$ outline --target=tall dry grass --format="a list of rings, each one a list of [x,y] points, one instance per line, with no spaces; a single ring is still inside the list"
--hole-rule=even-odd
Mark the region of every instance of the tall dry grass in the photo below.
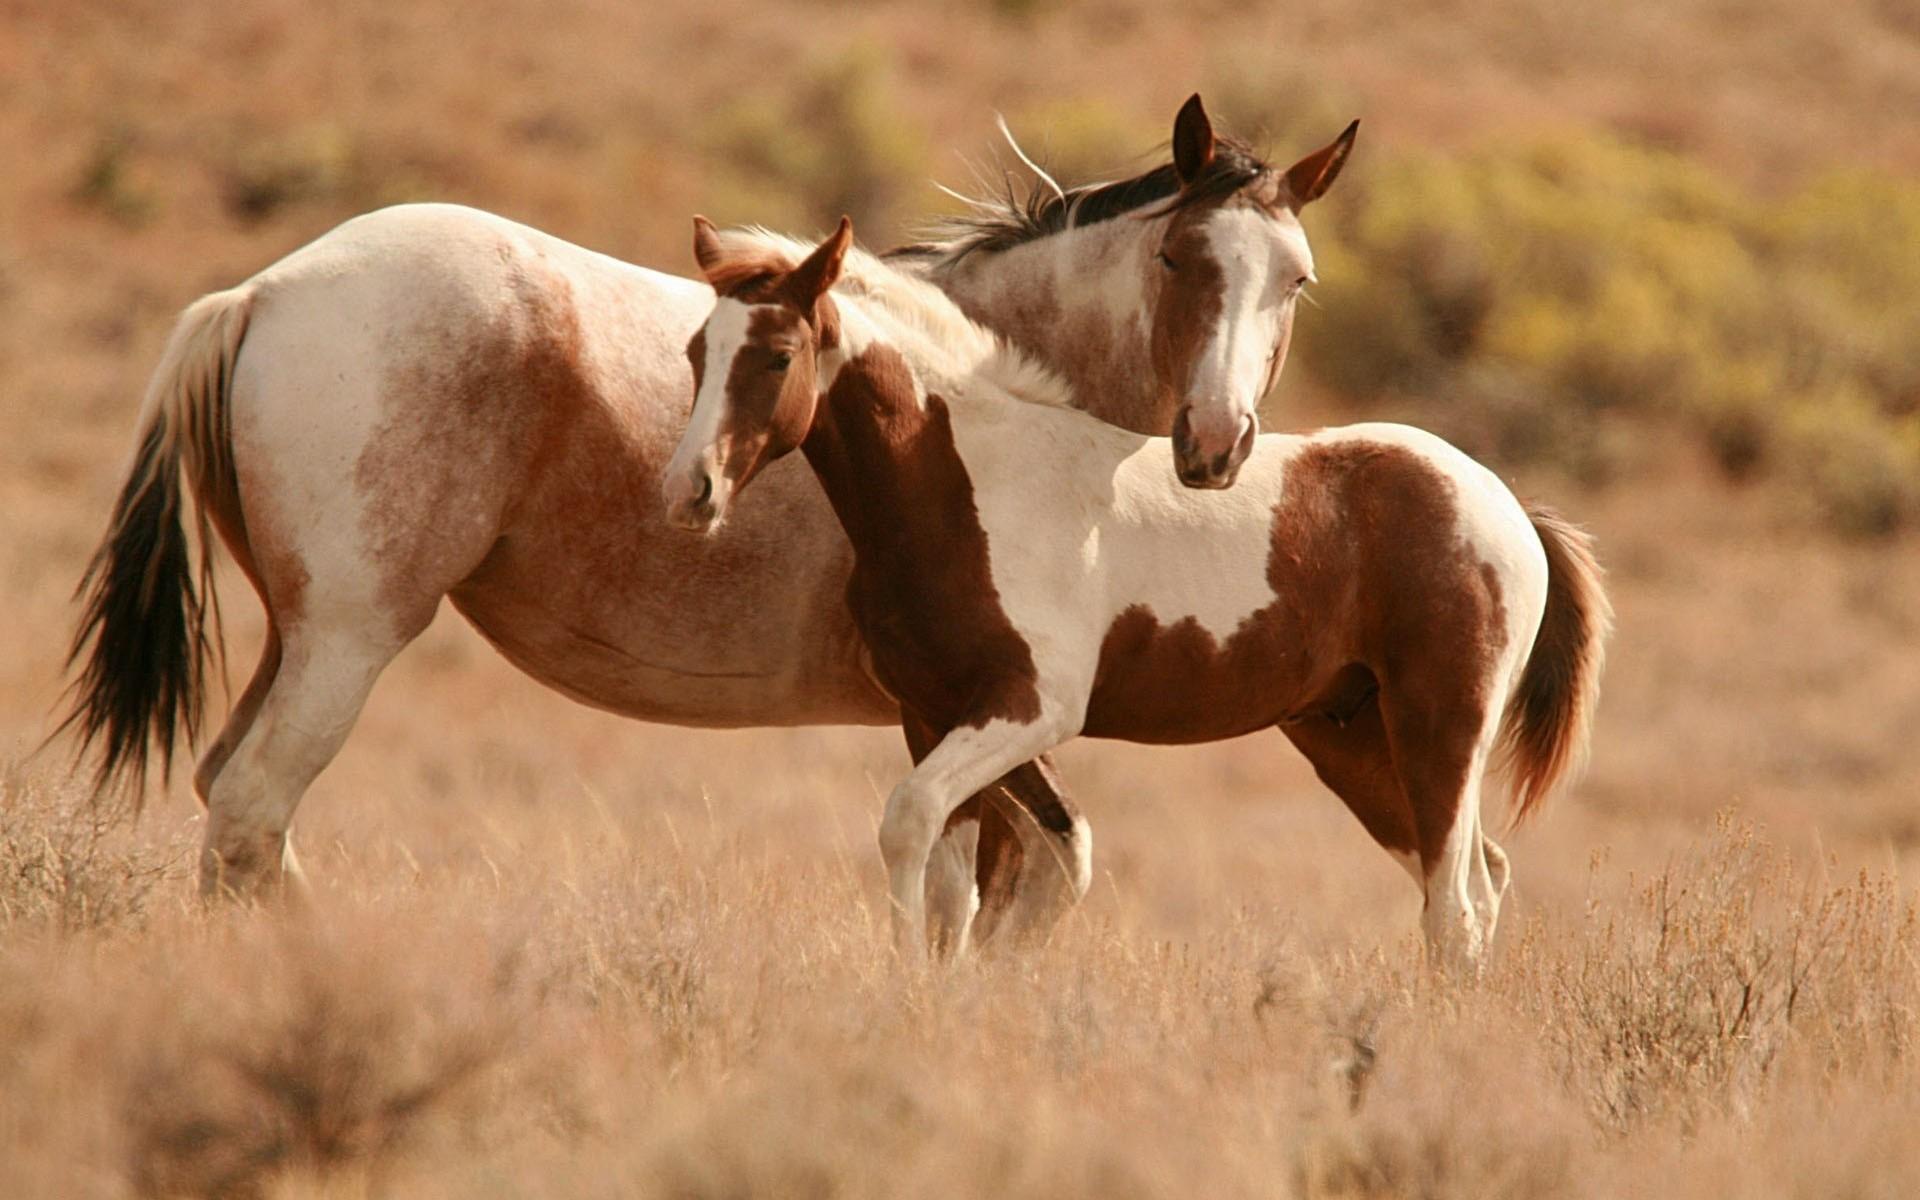
[[[893,962],[863,834],[810,861],[751,848],[720,824],[644,841],[646,822],[621,820],[561,851],[521,846],[522,824],[495,811],[450,847],[495,867],[439,867],[403,883],[379,866],[335,866],[305,915],[162,904],[76,931],[17,902],[0,933],[0,1192],[10,1195],[413,1196],[673,1195],[1355,1196],[1904,1195],[1920,1184],[1920,1154],[1891,1134],[1919,1115],[1920,935],[1914,897],[1881,873],[1842,874],[1789,856],[1731,818],[1649,879],[1596,865],[1584,909],[1531,913],[1477,982],[1428,974],[1407,937],[1354,946],[1338,912],[1303,888],[1276,908],[1235,903],[1231,884],[1207,887],[1208,916],[1168,939],[1124,893],[1037,950],[922,970]],[[137,881],[150,847],[121,850],[119,872]],[[37,820],[56,842],[68,817],[49,809]]]

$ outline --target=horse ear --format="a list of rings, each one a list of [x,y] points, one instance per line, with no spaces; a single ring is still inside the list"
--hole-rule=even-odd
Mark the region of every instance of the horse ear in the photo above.
[[[1285,176],[1291,208],[1296,211],[1323,195],[1335,180],[1348,156],[1355,139],[1360,121],[1353,120],[1334,142],[1302,159],[1287,170]]]
[[[1215,149],[1215,138],[1212,126],[1199,94],[1195,93],[1183,105],[1176,117],[1172,144],[1176,171],[1183,184],[1191,184],[1213,160]]]
[[[840,278],[846,253],[852,242],[852,226],[850,218],[843,216],[835,232],[826,239],[801,263],[789,273],[785,285],[788,295],[805,311],[811,311],[812,307]]]
[[[725,255],[715,225],[702,215],[695,215],[693,219],[694,229],[694,240],[693,244],[695,259],[701,269],[711,280],[715,272],[724,261]]]

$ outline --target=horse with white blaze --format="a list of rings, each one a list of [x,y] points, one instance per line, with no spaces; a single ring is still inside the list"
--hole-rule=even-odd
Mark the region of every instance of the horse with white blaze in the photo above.
[[[753,509],[709,540],[684,539],[665,526],[659,494],[692,381],[682,350],[714,302],[706,284],[617,261],[494,215],[449,205],[403,205],[353,219],[233,288],[203,297],[184,311],[147,389],[131,468],[85,582],[71,723],[107,782],[140,782],[153,751],[166,761],[181,733],[193,740],[216,644],[208,562],[223,542],[266,609],[260,662],[192,778],[209,812],[199,868],[203,890],[248,895],[299,876],[290,829],[303,792],[341,747],[383,670],[449,600],[508,660],[557,692],[621,715],[694,727],[896,722],[899,709],[871,678],[844,597],[853,555],[831,509],[800,463],[771,467]],[[1305,253],[1297,208],[1332,183],[1353,131],[1282,171],[1214,132],[1197,96],[1175,118],[1173,160],[1126,180],[980,207],[894,259],[1075,382],[1098,419],[1146,432],[1190,431],[1173,466],[1197,485],[1229,483],[1235,439],[1282,361],[1291,312],[1276,289]],[[1083,879],[1054,865],[1084,860],[1088,829],[1047,762],[1018,764],[964,808],[952,840],[978,844],[978,882],[991,917],[1042,926],[1083,890]],[[200,527],[198,587],[186,515]]]
[[[854,549],[847,598],[874,678],[897,701],[918,763],[888,798],[879,833],[902,948],[923,946],[928,856],[957,805],[1000,774],[1081,734],[1151,743],[1198,743],[1278,726],[1425,892],[1424,934],[1440,959],[1474,963],[1489,944],[1509,877],[1506,854],[1482,831],[1482,782],[1504,751],[1522,816],[1566,777],[1586,748],[1611,616],[1588,537],[1544,509],[1524,507],[1495,475],[1438,438],[1405,426],[1373,424],[1257,439],[1232,490],[1188,490],[1164,470],[1166,442],[1088,419],[1056,376],[962,314],[941,292],[853,248],[850,221],[815,248],[755,232],[723,234],[696,217],[695,254],[718,299],[688,349],[696,383],[693,415],[664,477],[666,511],[679,526],[710,532],[727,518],[739,493],[791,450],[800,449]]]

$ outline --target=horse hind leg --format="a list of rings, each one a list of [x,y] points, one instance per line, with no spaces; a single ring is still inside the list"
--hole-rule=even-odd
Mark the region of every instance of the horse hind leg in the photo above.
[[[1366,673],[1366,688],[1330,707],[1314,704],[1300,718],[1279,726],[1281,730],[1310,763],[1321,781],[1340,798],[1377,844],[1408,872],[1417,886],[1424,887],[1425,879],[1414,817],[1397,774],[1371,673]]]
[[[244,699],[199,771],[209,815],[200,864],[202,894],[251,897],[281,882],[302,880],[289,838],[293,814],[310,783],[336,755],[353,727],[377,676],[419,629],[398,637],[374,624],[301,625],[285,634],[279,664],[248,713]],[[231,733],[235,733],[223,761],[216,758]]]
[[[1484,698],[1500,691],[1489,686],[1478,696],[1459,694],[1464,689],[1443,687],[1390,687],[1383,695],[1383,714],[1395,766],[1413,818],[1425,883],[1426,903],[1422,924],[1431,955],[1443,965],[1476,969],[1491,943],[1510,875],[1506,853],[1484,835],[1481,810],[1483,787],[1497,732],[1498,707]]]
[[[262,706],[277,677],[282,659],[282,645],[278,629],[269,621],[259,661],[248,684],[235,703],[218,735],[197,765],[193,779],[195,793],[205,807],[212,811],[211,800],[217,781],[240,744],[252,728]],[[302,885],[305,881],[292,857],[290,843],[283,851],[282,868],[291,882]]]

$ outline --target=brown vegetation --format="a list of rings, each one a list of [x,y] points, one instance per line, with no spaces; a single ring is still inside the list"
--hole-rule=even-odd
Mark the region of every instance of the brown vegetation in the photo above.
[[[1920,558],[1912,534],[1838,541],[1807,519],[1809,494],[1905,504],[1910,478],[1843,486],[1892,462],[1864,424],[1809,443],[1738,408],[1663,413],[1632,402],[1543,406],[1536,378],[1585,398],[1633,391],[1620,363],[1521,351],[1356,404],[1290,367],[1274,415],[1290,424],[1384,412],[1456,426],[1597,533],[1620,618],[1589,779],[1509,842],[1517,880],[1494,965],[1476,987],[1432,980],[1416,964],[1417,895],[1276,734],[1193,751],[1076,744],[1062,769],[1096,826],[1096,890],[1052,946],[921,975],[889,960],[872,821],[906,760],[891,730],[697,734],[620,722],[539,691],[448,618],[398,661],[297,825],[320,896],[310,919],[198,909],[187,879],[199,825],[181,778],[131,831],[82,810],[58,747],[26,761],[56,703],[72,586],[112,504],[142,386],[173,313],[364,207],[413,196],[477,202],[635,261],[688,271],[687,214],[817,229],[845,208],[880,242],[939,200],[917,177],[967,182],[960,154],[989,154],[993,107],[1071,173],[1135,165],[1190,89],[1294,152],[1365,116],[1347,215],[1321,214],[1323,305],[1300,319],[1304,366],[1338,383],[1332,357],[1373,326],[1339,260],[1372,251],[1367,216],[1428,150],[1511,198],[1499,145],[1652,155],[1677,178],[1708,170],[1754,261],[1805,263],[1767,231],[1793,225],[1831,167],[1865,167],[1904,195],[1920,167],[1920,29],[1900,2],[1576,5],[1512,0],[1474,6],[1058,4],[477,5],[0,4],[0,732],[0,1178],[0,1196],[680,1195],[1908,1196],[1920,1189],[1916,868],[1920,866]],[[1429,304],[1539,331],[1537,277],[1500,273],[1490,294],[1457,238],[1535,229],[1526,201],[1481,225],[1462,220],[1406,268]],[[1911,264],[1869,228],[1829,242],[1846,262],[1794,311],[1815,329],[1863,301],[1847,288]],[[1838,378],[1897,423],[1913,355],[1894,338],[1845,353]],[[258,614],[228,574],[236,662],[258,643]],[[1687,327],[1750,346],[1752,334],[1708,317]],[[1787,452],[1803,472],[1728,471]],[[1623,298],[1669,303],[1670,274]]]

